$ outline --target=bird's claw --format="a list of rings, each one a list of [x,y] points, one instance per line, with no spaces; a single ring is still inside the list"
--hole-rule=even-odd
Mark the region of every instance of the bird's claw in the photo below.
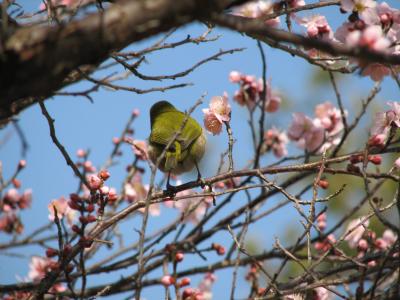
[[[167,197],[172,198],[174,198],[176,194],[178,191],[177,192],[177,187],[175,186],[173,186],[168,183],[167,182],[166,188],[167,189],[163,190],[163,194]]]

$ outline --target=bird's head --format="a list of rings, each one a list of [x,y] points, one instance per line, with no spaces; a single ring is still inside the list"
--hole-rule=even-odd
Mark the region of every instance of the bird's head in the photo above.
[[[152,106],[150,110],[150,114],[151,124],[155,123],[154,122],[154,119],[159,115],[166,112],[170,112],[177,111],[177,110],[172,104],[167,101],[159,101]]]

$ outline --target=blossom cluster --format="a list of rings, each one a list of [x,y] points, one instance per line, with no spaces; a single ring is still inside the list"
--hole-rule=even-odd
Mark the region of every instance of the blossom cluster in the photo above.
[[[20,190],[22,183],[15,177],[10,181],[14,187],[9,189],[4,193],[3,197],[0,196],[0,231],[3,231],[9,234],[15,233],[20,235],[23,231],[24,227],[19,214],[21,210],[25,210],[31,206],[32,198],[32,189],[26,189],[21,194]],[[18,164],[17,173],[26,166],[26,160],[21,160]]]
[[[213,284],[217,279],[214,273],[209,272],[205,274],[202,280],[196,288],[189,287],[185,288],[182,292],[181,299],[192,300],[212,300],[213,295],[211,289]],[[190,285],[191,281],[190,278],[186,277],[182,278],[178,283],[174,276],[168,275],[164,275],[161,279],[161,283],[166,287],[173,285],[177,288],[180,288],[185,286]]]
[[[386,2],[377,3],[375,0],[340,0],[340,12],[349,14],[347,20],[334,31],[329,24],[325,16],[321,15],[316,15],[300,17],[293,13],[289,15],[295,22],[306,29],[306,34],[308,37],[318,39],[335,44],[341,44],[355,48],[366,49],[377,52],[394,55],[400,55],[400,46],[398,42],[400,35],[400,10],[389,6]],[[264,19],[267,26],[277,27],[280,23],[279,17],[272,18],[268,18],[268,15],[275,12],[281,11],[283,7],[282,3],[289,8],[299,7],[305,5],[305,2],[301,0],[295,1],[285,1],[277,2],[260,0],[249,2],[235,9],[233,13],[244,17]],[[344,64],[356,63],[360,69],[363,76],[368,76],[375,81],[380,81],[386,76],[390,75],[392,70],[389,67],[378,63],[368,63],[362,60],[350,60]],[[308,51],[310,58],[324,58],[327,63],[334,64],[335,60],[328,60],[332,57],[325,53],[312,49]],[[393,71],[398,72],[398,70],[394,69]]]
[[[299,148],[304,149],[309,152],[314,152],[318,150],[322,152],[329,149],[333,146],[338,144],[340,140],[340,135],[344,125],[343,125],[341,113],[339,109],[335,107],[329,102],[326,102],[315,106],[315,118],[313,119],[301,113],[293,113],[293,120],[288,130],[288,136],[291,141],[296,141]]]
[[[264,105],[263,109],[267,112],[275,112],[280,108],[281,98],[278,93],[271,88],[271,82],[269,81],[265,83],[265,98],[263,101],[262,97],[264,93],[264,83],[262,78],[257,79],[255,76],[243,74],[237,71],[232,71],[229,75],[229,80],[233,83],[238,83],[240,87],[238,91],[236,91],[234,95],[234,99],[239,105],[248,107],[248,109],[253,110],[257,105],[261,105],[264,101]]]

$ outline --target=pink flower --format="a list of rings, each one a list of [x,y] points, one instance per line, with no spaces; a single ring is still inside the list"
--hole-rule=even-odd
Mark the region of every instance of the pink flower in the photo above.
[[[229,75],[229,81],[233,83],[239,83],[241,79],[241,73],[240,73],[237,71],[231,71]]]
[[[266,1],[258,0],[256,1],[251,1],[242,5],[238,6],[234,9],[233,14],[249,18],[260,18],[266,15],[270,14],[274,12],[274,6],[272,2],[270,1]],[[265,24],[269,26],[276,27],[280,24],[280,20],[278,16],[276,18],[265,20]]]
[[[307,31],[307,35],[312,38],[319,38],[327,40],[329,40],[333,38],[333,32],[326,19],[325,16],[318,15],[314,15],[314,16],[302,18],[297,19],[298,23],[303,26],[306,27]]]
[[[364,20],[366,24],[371,25],[378,25],[387,26],[397,21],[397,17],[399,14],[399,10],[394,9],[387,4],[386,2],[381,2],[383,3],[378,3],[375,7],[371,8],[366,8],[362,16],[363,22]]]
[[[223,96],[216,96],[211,99],[210,104],[210,108],[204,109],[203,108],[203,113],[207,115],[208,114],[214,114],[215,116],[221,124],[224,122],[228,122],[230,121],[230,117],[231,109],[230,105],[228,102],[228,96],[226,92],[224,92]]]
[[[225,93],[224,91],[223,96],[216,96],[211,99],[210,105],[210,109],[217,117],[220,121],[221,122],[225,121],[226,122],[230,121],[231,107],[228,101],[228,96],[226,92]]]
[[[83,166],[86,172],[93,173],[91,172],[96,172],[96,167],[94,166],[93,165],[91,161],[85,161],[83,164]]]
[[[389,75],[391,74],[391,70],[387,67],[381,64],[375,63],[370,63],[372,64],[368,64],[364,69],[363,67],[361,74],[364,76],[369,76],[372,80],[377,81],[381,81],[384,77]]]
[[[266,151],[268,151],[272,150],[275,156],[279,158],[287,155],[287,151],[286,146],[288,142],[288,138],[285,132],[281,132],[277,129],[274,126],[273,128],[266,131],[264,135],[264,142],[266,146]]]
[[[324,127],[328,134],[332,136],[337,134],[343,130],[343,126],[341,113],[339,109],[335,107],[331,103],[327,101],[327,102],[317,105],[315,109],[315,115],[318,120],[320,120],[322,127]],[[345,116],[348,113],[345,111]]]
[[[0,210],[4,211],[5,212],[9,212],[18,208],[23,209],[30,207],[32,200],[32,190],[30,189],[25,190],[23,194],[19,194],[18,190],[13,188],[7,191],[3,198],[0,202]]]
[[[132,149],[137,158],[141,160],[148,160],[148,146],[146,141],[139,140],[135,140],[131,143],[133,144]]]
[[[55,217],[55,213],[54,208],[55,207],[57,211],[57,215],[60,220],[64,217],[66,217],[69,224],[72,225],[75,214],[75,213],[70,207],[68,204],[68,200],[63,197],[59,197],[61,198],[51,201],[51,202],[48,206],[49,213],[48,217],[50,221],[54,221]]]
[[[164,275],[161,279],[161,283],[166,287],[167,287],[174,284],[175,282],[175,281],[174,277],[173,277],[169,275]]]
[[[86,151],[82,149],[78,149],[76,153],[77,157],[82,158],[86,156],[87,154],[87,152]]]
[[[334,299],[334,294],[330,291],[327,289],[323,287],[318,287],[313,290],[314,294],[313,296],[313,300],[329,300]]]
[[[0,231],[3,231],[10,234],[14,232],[18,234],[22,233],[24,228],[21,222],[14,212],[7,212],[0,217]]]
[[[16,209],[17,206],[20,198],[20,195],[17,189],[11,188],[13,189],[9,189],[4,196],[3,200],[0,202],[1,206],[1,210],[5,212],[9,212]]]
[[[198,287],[198,291],[202,297],[202,298],[199,299],[206,300],[211,300],[212,298],[212,293],[211,289],[213,284],[216,280],[217,279],[215,275],[214,274],[209,272],[210,273],[206,273],[203,279],[200,283]]]
[[[281,101],[281,97],[274,91],[272,90],[271,86],[271,82],[269,81],[266,86],[266,101],[265,105],[264,110],[271,113],[275,112],[279,109]],[[261,94],[262,90],[263,87],[260,88],[260,92]]]
[[[356,46],[365,47],[375,51],[382,51],[386,49],[390,46],[390,42],[384,35],[381,26],[369,26],[362,31],[357,30],[350,33],[349,34],[346,39],[346,44],[350,46]]]
[[[373,8],[376,6],[376,2],[373,0],[341,0],[341,8],[345,11],[350,12],[355,11],[361,14],[368,8]]]
[[[369,224],[369,219],[368,219],[364,217],[360,217],[360,218],[352,220],[348,225],[346,231],[346,235],[344,239],[345,240],[347,241],[351,249],[352,248],[356,248],[360,239],[361,239],[365,232],[366,228]]]
[[[312,152],[317,150],[322,144],[324,140],[325,136],[325,132],[323,127],[319,126],[319,124],[315,122],[308,117],[301,113],[293,113],[293,120],[288,130],[288,136],[291,140],[296,141],[299,148],[305,149]]]
[[[30,271],[29,269],[28,277],[31,281],[35,282],[39,281],[44,278],[47,273],[49,272],[56,266],[57,262],[49,258],[40,257],[38,256],[33,256],[29,265]]]
[[[132,185],[133,184],[128,183],[126,185],[125,183],[124,189],[126,200],[130,203],[136,201],[137,195],[136,191]]]
[[[213,134],[214,135],[220,134],[222,130],[222,124],[218,119],[216,115],[212,112],[205,112],[204,119],[204,125],[207,131]]]
[[[389,133],[392,126],[399,128],[400,126],[400,104],[397,102],[387,102],[387,104],[393,108],[385,112],[380,112],[376,113],[374,123],[371,129],[371,133],[370,144],[372,140],[378,140],[373,142],[377,145],[377,142],[382,141],[382,145],[387,138]]]
[[[392,246],[397,240],[397,236],[392,230],[388,229],[386,229],[383,234],[382,237],[383,240],[387,243],[388,247]]]
[[[140,115],[140,110],[136,108],[137,109],[135,109],[132,111],[132,115],[136,117]]]
[[[334,235],[332,234],[330,234],[322,241],[315,242],[314,246],[317,251],[326,252],[331,250],[332,246],[336,241],[336,239]]]
[[[92,190],[96,190],[100,188],[102,186],[103,182],[97,175],[93,174],[88,176],[87,175],[87,180],[89,185]]]

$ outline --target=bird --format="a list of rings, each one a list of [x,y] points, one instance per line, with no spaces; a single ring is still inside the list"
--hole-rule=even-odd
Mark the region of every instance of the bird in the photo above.
[[[179,132],[176,138],[168,148],[163,159],[159,163],[158,168],[163,172],[168,173],[167,187],[167,191],[173,191],[174,187],[169,184],[171,174],[178,175],[191,170],[196,167],[198,174],[197,180],[201,182],[201,176],[198,164],[204,155],[206,147],[206,136],[204,130],[196,120],[175,108],[170,102],[162,100],[156,103],[150,108],[150,118],[151,132],[149,138],[149,145],[148,152],[150,160],[155,164],[177,132]],[[182,130],[183,123],[186,122]]]

